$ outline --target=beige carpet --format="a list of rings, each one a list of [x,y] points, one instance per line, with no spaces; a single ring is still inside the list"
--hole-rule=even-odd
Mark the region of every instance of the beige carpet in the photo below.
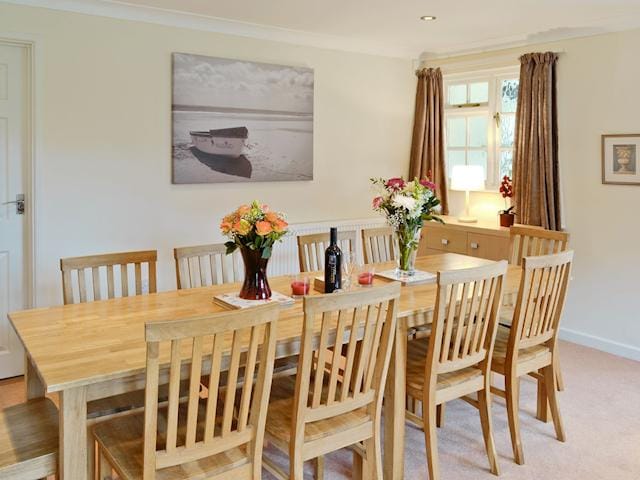
[[[502,479],[515,480],[640,480],[640,363],[628,360],[563,341],[560,350],[566,390],[560,394],[561,409],[567,437],[566,444],[556,441],[552,423],[545,424],[535,419],[536,396],[534,382],[526,380],[522,383],[521,425],[526,465],[520,466],[513,462],[504,401],[498,397],[493,404],[493,419]],[[447,405],[445,425],[438,433],[441,480],[486,480],[498,478],[490,473],[482,439],[478,412],[472,407],[460,400]],[[407,426],[407,435],[405,459],[405,479],[410,480],[427,478],[424,436],[420,430]],[[341,451],[326,457],[327,479],[351,478],[351,458],[349,452]],[[277,454],[284,467],[287,459]],[[264,478],[273,478],[265,473]]]

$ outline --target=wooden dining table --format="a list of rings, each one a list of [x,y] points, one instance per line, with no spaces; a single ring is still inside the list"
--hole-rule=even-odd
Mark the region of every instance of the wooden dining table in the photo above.
[[[59,473],[62,480],[89,480],[92,470],[89,456],[94,454],[87,448],[87,402],[145,388],[145,353],[144,324],[149,322],[189,318],[222,311],[228,308],[212,300],[214,296],[239,290],[239,284],[220,285],[84,303],[12,312],[8,316],[25,349],[26,359],[25,379],[27,398],[35,398],[57,393],[59,397]],[[432,320],[436,296],[435,283],[403,286],[399,306],[399,317],[396,339],[385,392],[384,413],[384,479],[401,480],[404,474],[405,378],[407,334],[411,328],[429,324]],[[278,324],[278,343],[276,357],[283,358],[298,354],[303,320],[302,300],[297,300],[293,305],[283,306]],[[416,269],[432,272],[451,270],[484,265],[492,261],[463,255],[447,253],[417,258]],[[520,277],[520,267],[510,265],[503,293],[512,294],[517,293]],[[273,277],[270,282],[273,291],[290,294],[290,277]],[[393,268],[394,263],[376,265],[378,271]],[[374,283],[389,281],[376,276]]]

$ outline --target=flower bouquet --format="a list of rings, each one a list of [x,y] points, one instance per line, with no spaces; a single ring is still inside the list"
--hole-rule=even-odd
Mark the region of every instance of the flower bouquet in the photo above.
[[[405,181],[401,178],[393,178],[386,180],[382,178],[372,178],[371,182],[379,191],[379,195],[373,199],[373,209],[383,214],[386,218],[387,222],[394,230],[398,276],[412,276],[415,272],[415,259],[419,243],[422,226],[425,221],[444,222],[434,214],[435,207],[439,205],[440,201],[436,196],[436,185],[428,179]]]
[[[220,225],[221,232],[230,239],[225,243],[226,253],[230,254],[239,248],[243,258],[245,269],[245,278],[239,297],[245,299],[263,300],[272,297],[266,273],[268,261],[271,256],[273,245],[287,233],[288,224],[281,213],[271,211],[268,206],[255,201],[250,205],[242,205],[235,211],[224,217]]]

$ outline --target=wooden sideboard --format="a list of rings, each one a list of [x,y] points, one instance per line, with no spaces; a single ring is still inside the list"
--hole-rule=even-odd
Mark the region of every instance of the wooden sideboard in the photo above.
[[[494,222],[480,221],[476,223],[463,223],[458,221],[456,217],[450,216],[443,216],[444,225],[434,222],[428,222],[424,224],[418,255],[424,255],[437,254],[445,252],[456,253],[494,260],[508,259],[510,246],[509,241],[510,228],[499,227],[498,217]]]

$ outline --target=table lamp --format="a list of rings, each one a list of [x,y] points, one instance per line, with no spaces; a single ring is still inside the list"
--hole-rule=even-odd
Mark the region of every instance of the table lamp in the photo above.
[[[484,172],[482,166],[472,165],[455,165],[452,170],[451,179],[451,190],[465,191],[465,215],[457,219],[461,222],[468,223],[473,223],[477,222],[477,219],[470,216],[469,209],[469,191],[484,190]]]

